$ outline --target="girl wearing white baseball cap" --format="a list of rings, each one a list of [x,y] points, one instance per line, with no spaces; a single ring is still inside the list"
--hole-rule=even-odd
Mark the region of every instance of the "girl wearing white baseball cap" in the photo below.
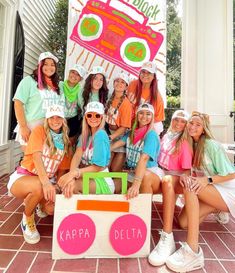
[[[56,191],[56,180],[58,176],[63,174],[69,168],[70,162],[68,154],[69,152],[69,146],[68,129],[64,114],[63,107],[59,105],[50,105],[47,110],[44,125],[40,125],[34,128],[31,133],[29,139],[21,165],[17,169],[10,177],[7,187],[8,187],[9,194],[21,199],[24,199],[25,206],[21,223],[21,227],[25,241],[30,244],[34,244],[40,241],[40,235],[36,228],[34,217],[35,208],[38,217],[45,217],[49,214],[53,214]]]
[[[66,117],[69,129],[69,135],[71,142],[71,143],[75,143],[78,135],[81,131],[81,122],[82,124],[81,115],[81,110],[79,106],[78,105],[78,98],[79,94],[81,91],[81,85],[80,83],[84,78],[86,74],[86,69],[82,66],[76,64],[70,68],[67,80],[64,81],[59,83],[60,89],[64,94],[65,98],[65,117]]]
[[[83,113],[85,113],[86,107],[89,102],[96,101],[101,103],[105,106],[108,97],[108,93],[109,91],[107,87],[106,74],[104,68],[100,66],[94,66],[90,72],[87,78],[86,78],[83,90],[79,93],[78,100],[78,104],[80,108],[81,108]]]
[[[151,62],[147,62],[142,65],[139,75],[138,79],[131,82],[128,88],[128,97],[132,104],[135,112],[140,104],[147,102],[153,105],[155,114],[154,115],[154,128],[159,135],[163,130],[163,126],[162,122],[165,118],[164,109],[164,103],[161,95],[158,89],[157,78],[156,73],[157,68],[155,63]]]
[[[97,102],[89,102],[87,105],[85,114],[83,120],[82,132],[74,155],[71,164],[70,171],[59,179],[58,183],[66,197],[70,197],[74,193],[82,192],[82,178],[84,173],[89,172],[109,172],[108,167],[110,160],[110,145],[108,136],[104,129],[105,119],[103,103]],[[114,192],[114,181],[110,178],[96,178],[90,181],[89,185],[90,189],[90,193],[103,194],[110,194]]]
[[[127,129],[131,128],[132,106],[129,100],[127,99],[126,94],[127,88],[129,83],[129,79],[128,75],[122,72],[116,75],[113,82],[114,90],[106,106],[105,113],[106,111],[106,125],[109,136],[110,141],[114,142],[124,135]],[[112,152],[112,157],[110,167],[110,171],[117,172],[122,170],[124,164],[125,158],[125,147],[121,147]]]
[[[186,174],[190,174],[190,170],[192,166],[193,151],[191,143],[192,143],[191,138],[187,132],[186,126],[190,116],[185,110],[178,110],[173,113],[169,129],[163,137],[161,141],[161,148],[158,162],[162,172],[162,183],[163,205],[164,212],[163,215],[163,228],[160,232],[160,239],[156,246],[149,256],[148,259],[151,264],[155,266],[159,266],[164,264],[169,256],[175,251],[175,244],[172,231],[173,227],[173,222],[176,194],[183,193],[183,189],[180,183],[180,176]]]
[[[130,132],[129,132],[123,137],[112,145],[111,146],[111,151],[119,147],[126,146],[126,161],[128,173],[128,182],[132,183],[131,187],[128,189],[127,196],[128,199],[132,198],[136,196],[140,193],[157,193],[159,189],[160,185],[160,181],[161,177],[159,176],[158,169],[157,159],[159,154],[160,148],[160,141],[159,137],[153,128],[154,120],[154,107],[146,102],[138,107],[134,123]]]
[[[13,98],[14,103],[15,113],[17,120],[18,124],[15,130],[16,134],[16,141],[19,141],[22,146],[23,151],[29,139],[29,137],[32,129],[36,126],[43,123],[45,117],[45,113],[48,106],[52,104],[64,104],[64,96],[60,94],[59,85],[59,78],[57,72],[57,66],[58,60],[56,56],[49,52],[45,52],[40,54],[37,67],[30,76],[26,76],[19,84],[17,88],[16,92]]]

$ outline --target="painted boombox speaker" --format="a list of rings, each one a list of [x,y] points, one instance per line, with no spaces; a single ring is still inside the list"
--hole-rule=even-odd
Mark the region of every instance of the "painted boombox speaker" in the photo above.
[[[70,39],[74,41],[83,47],[92,52],[115,64],[134,75],[138,75],[139,70],[143,63],[149,61],[153,61],[163,41],[163,36],[161,33],[153,31],[152,27],[146,26],[148,19],[144,14],[139,12],[136,8],[122,1],[112,0],[89,0],[83,9],[76,24],[73,29]]]
[[[53,233],[52,259],[65,259],[88,258],[100,257],[104,258],[131,257],[146,257],[150,251],[150,238],[152,194],[139,194],[139,196],[127,201],[125,194],[127,190],[127,173],[108,173],[100,172],[98,173],[85,173],[83,179],[83,194],[73,195],[70,199],[66,198],[62,195],[56,195],[55,212],[54,216]],[[122,194],[100,195],[89,194],[89,179],[96,178],[110,177],[122,179]]]

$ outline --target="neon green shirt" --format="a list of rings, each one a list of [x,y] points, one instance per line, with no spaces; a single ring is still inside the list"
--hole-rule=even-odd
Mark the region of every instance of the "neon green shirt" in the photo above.
[[[37,82],[30,76],[27,76],[23,79],[22,79],[18,86],[15,94],[13,98],[13,101],[17,100],[21,101],[24,105],[25,115],[27,122],[29,122],[41,119],[45,117],[45,113],[48,106],[54,104],[59,104],[63,106],[65,105],[65,99],[63,94],[59,95],[58,96],[56,92],[47,89],[39,90],[37,86]]]

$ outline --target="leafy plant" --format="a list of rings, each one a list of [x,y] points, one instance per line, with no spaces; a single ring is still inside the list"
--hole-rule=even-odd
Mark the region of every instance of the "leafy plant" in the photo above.
[[[59,75],[62,80],[64,76],[64,71],[66,58],[67,36],[68,13],[68,0],[58,0],[56,4],[55,12],[53,17],[50,20],[50,25],[48,34],[47,45],[54,54],[59,58],[58,71]]]

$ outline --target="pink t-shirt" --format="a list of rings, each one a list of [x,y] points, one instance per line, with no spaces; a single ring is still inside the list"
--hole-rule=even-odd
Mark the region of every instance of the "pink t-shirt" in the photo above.
[[[173,153],[173,151],[175,147],[176,140],[174,138],[171,142],[166,133],[163,138],[161,142],[161,147],[160,154],[158,160],[159,164],[161,167],[170,171],[182,171],[188,169],[190,169],[192,165],[192,158],[193,154],[188,142],[185,139],[182,143],[180,148],[179,149],[178,153]]]

